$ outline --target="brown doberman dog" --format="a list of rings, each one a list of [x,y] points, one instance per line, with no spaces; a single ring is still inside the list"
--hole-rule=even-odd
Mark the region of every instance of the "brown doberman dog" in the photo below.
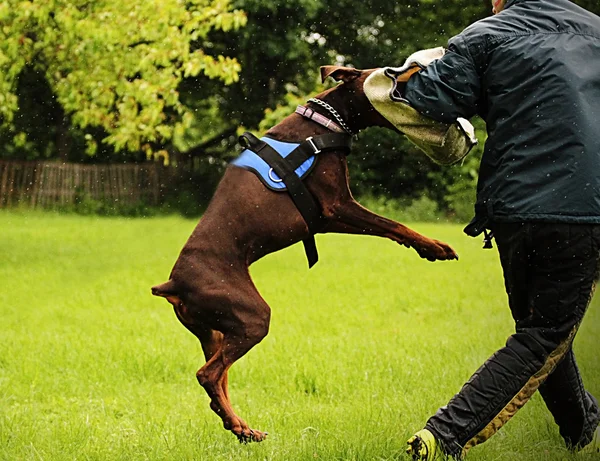
[[[171,303],[180,322],[199,339],[207,362],[197,373],[197,379],[210,398],[210,408],[221,417],[225,428],[235,434],[241,442],[262,441],[267,433],[251,429],[234,411],[229,398],[227,372],[231,365],[265,337],[269,331],[270,308],[258,292],[250,277],[248,268],[254,261],[309,237],[310,230],[289,194],[270,191],[253,172],[234,166],[229,166],[219,184],[207,210],[182,250],[172,270],[169,281],[152,288],[152,294],[166,298]],[[458,259],[456,254],[448,244],[425,237],[399,223],[377,215],[358,204],[353,198],[349,188],[347,164],[344,152],[327,151],[319,154],[314,168],[303,182],[321,208],[323,223],[320,232],[368,235],[386,237],[404,246],[414,248],[421,257],[432,261]],[[393,128],[370,104],[363,91],[363,82],[372,71],[325,65],[320,69],[323,81],[329,76],[342,83],[318,95],[306,106],[323,116],[337,112],[336,119],[349,132],[355,133],[370,126]],[[286,142],[299,142],[331,132],[329,128],[295,112],[265,133],[270,138]]]

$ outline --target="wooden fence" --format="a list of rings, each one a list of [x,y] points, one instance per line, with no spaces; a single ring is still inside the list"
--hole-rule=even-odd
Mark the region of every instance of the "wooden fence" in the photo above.
[[[4,161],[0,160],[0,208],[27,205],[31,207],[50,208],[69,205],[88,199],[121,205],[133,205],[141,203],[155,205],[161,201],[162,180],[168,173],[166,168],[156,163],[111,165],[87,165],[52,162],[44,162]]]

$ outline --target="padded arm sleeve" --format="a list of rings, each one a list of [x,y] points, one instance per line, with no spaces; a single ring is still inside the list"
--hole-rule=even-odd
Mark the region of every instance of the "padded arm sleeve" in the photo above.
[[[477,114],[477,104],[480,93],[480,77],[476,69],[477,67],[463,39],[459,35],[451,40],[446,54],[441,58],[432,62],[423,70],[414,74],[408,81],[404,90],[404,96],[417,111],[437,121],[445,123],[453,123],[459,116],[468,119]]]

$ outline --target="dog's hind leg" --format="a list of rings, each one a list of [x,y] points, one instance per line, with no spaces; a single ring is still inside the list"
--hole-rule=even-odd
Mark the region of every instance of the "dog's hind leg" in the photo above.
[[[197,373],[198,382],[205,390],[211,400],[211,408],[222,418],[225,429],[229,430],[237,436],[240,442],[263,441],[267,433],[251,429],[242,418],[236,415],[231,405],[227,389],[227,372],[233,363],[247,353],[250,349],[264,338],[268,331],[268,317],[266,322],[262,321],[255,323],[251,322],[244,324],[242,328],[225,332],[222,337],[219,347],[210,359]]]
[[[222,419],[224,427],[238,437],[240,442],[263,441],[267,433],[251,429],[242,418],[238,417],[231,405],[227,385],[229,368],[267,335],[270,321],[270,308],[260,295],[246,272],[238,277],[229,274],[229,279],[233,283],[221,288],[224,292],[218,291],[208,298],[204,297],[205,304],[201,315],[195,315],[193,309],[186,309],[182,304],[176,308],[177,315],[184,325],[199,338],[207,361],[205,365],[199,369],[196,375],[199,383],[206,391],[211,401],[209,406]],[[210,317],[218,325],[219,331],[205,327],[206,312],[211,312]]]
[[[210,408],[222,419],[224,427],[234,433],[242,443],[263,441],[267,434],[250,428],[243,419],[237,416],[231,405],[228,390],[228,371],[232,364],[244,355],[267,335],[270,321],[270,308],[262,298],[254,286],[246,270],[241,272],[231,272],[227,277],[230,283],[222,286],[210,296],[203,292],[196,301],[186,306],[172,288],[167,291],[164,287],[171,288],[168,283],[152,288],[155,295],[164,297],[173,305],[176,315],[182,324],[199,339],[207,362],[196,374],[199,383],[206,391],[210,399]],[[207,317],[211,318],[212,322],[218,324],[219,331],[207,326]]]
[[[189,328],[199,340],[207,363],[211,360],[214,355],[218,353],[222,346],[223,340],[223,335],[221,332],[207,328]],[[223,374],[221,381],[221,387],[226,400],[229,401],[228,381],[227,374],[227,370]],[[211,400],[211,408],[215,413],[219,414],[220,410],[219,407]]]
[[[205,326],[201,326],[194,324],[191,320],[186,308],[180,300],[176,300],[178,301],[174,306],[174,310],[177,317],[184,326],[197,337],[200,342],[207,363],[219,352],[222,347],[223,341],[223,333]],[[222,390],[226,401],[230,401],[229,398],[227,371],[225,371],[220,381]],[[221,415],[221,408],[211,399],[210,405],[212,410],[219,415]]]
[[[153,293],[158,296],[164,296],[173,306],[177,318],[200,342],[205,358],[206,362],[210,361],[213,356],[222,348],[223,334],[206,326],[196,323],[186,307],[177,294],[166,289],[171,287],[172,283],[170,280],[169,282],[153,288]],[[229,400],[227,372],[225,372],[221,380],[222,391],[226,399]],[[220,408],[211,400],[211,408],[215,413],[220,414]]]

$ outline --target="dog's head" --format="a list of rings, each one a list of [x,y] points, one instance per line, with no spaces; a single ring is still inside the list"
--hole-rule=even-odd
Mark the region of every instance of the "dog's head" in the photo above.
[[[353,131],[357,132],[365,128],[372,126],[378,126],[387,128],[397,131],[381,114],[374,109],[364,92],[364,83],[368,76],[378,69],[372,69],[362,70],[348,67],[328,65],[320,68],[322,82],[325,82],[327,78],[331,78],[340,83],[336,86],[316,96],[317,98],[327,100],[342,113],[342,117],[347,120]]]

